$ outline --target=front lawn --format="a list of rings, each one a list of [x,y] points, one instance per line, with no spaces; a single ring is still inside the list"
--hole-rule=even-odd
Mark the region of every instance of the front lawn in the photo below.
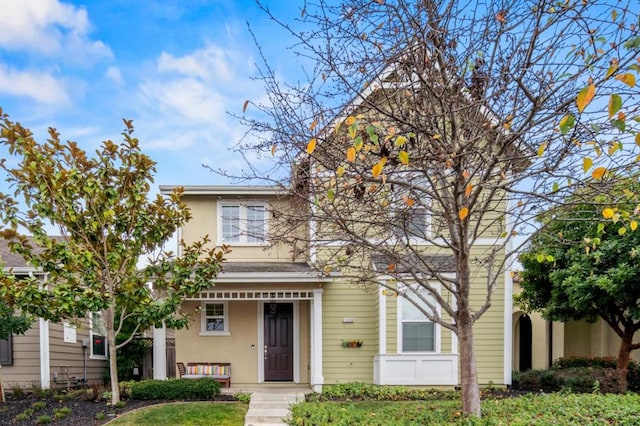
[[[465,419],[461,414],[461,404],[459,400],[421,401],[366,401],[344,402],[305,402],[295,405],[287,424],[299,426],[322,425],[328,424],[349,426],[354,425],[380,426],[395,425],[479,425],[640,425],[640,396],[636,394],[617,395],[556,393],[554,394],[534,394],[510,398],[484,400],[482,404],[482,419],[478,420]]]
[[[146,407],[124,415],[108,424],[116,426],[159,425],[176,425],[193,426],[197,425],[236,426],[244,426],[245,416],[249,405],[242,403],[234,403],[190,402],[188,403],[171,403]]]

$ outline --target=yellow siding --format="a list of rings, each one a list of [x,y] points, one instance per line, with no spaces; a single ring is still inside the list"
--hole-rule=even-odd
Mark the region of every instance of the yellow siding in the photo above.
[[[373,382],[373,355],[378,354],[378,335],[376,326],[378,314],[378,297],[374,286],[366,289],[361,286],[347,284],[343,282],[335,282],[325,286],[323,296],[323,359],[325,384],[329,384],[353,381]],[[342,340],[364,340],[363,346],[359,348],[342,348]],[[343,323],[343,318],[354,318],[354,323]]]
[[[197,314],[192,316],[189,328],[175,331],[176,344],[176,361],[185,363],[192,362],[232,362],[232,384],[253,384],[258,383],[258,363],[262,362],[259,356],[262,352],[258,349],[258,303],[265,303],[254,301],[229,301],[228,305],[229,313],[229,336],[200,336],[201,326],[201,317]],[[299,305],[300,313],[299,317],[300,345],[300,383],[309,383],[309,301],[300,301]],[[200,306],[199,302],[192,301],[183,303],[182,312],[192,312]]]
[[[182,239],[188,243],[196,241],[206,235],[210,237],[214,246],[217,242],[218,197],[210,196],[184,196],[183,199],[191,209],[192,219],[182,228]],[[227,261],[268,261],[272,262],[283,261],[301,261],[304,259],[293,257],[293,250],[290,246],[278,245],[271,247],[263,245],[243,245],[239,243],[233,243],[229,245],[233,251],[226,256]],[[282,209],[286,202],[273,197],[228,197],[220,199],[220,201],[256,201],[267,202],[276,209]],[[277,230],[272,216],[270,214],[268,225],[270,234],[277,234]]]

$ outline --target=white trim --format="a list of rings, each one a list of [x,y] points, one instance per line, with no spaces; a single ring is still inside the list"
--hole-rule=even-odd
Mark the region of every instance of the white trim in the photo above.
[[[160,194],[169,195],[175,188],[182,188],[184,195],[217,195],[230,197],[237,196],[253,196],[284,195],[288,191],[278,186],[224,185],[187,185],[183,186],[177,185],[159,185]]]
[[[386,320],[386,300],[387,296],[382,293],[387,288],[382,286],[387,282],[383,281],[380,281],[378,297],[378,303],[379,325],[378,335],[379,345],[379,354],[386,354],[386,344],[387,334],[386,329],[387,325]]]
[[[322,304],[323,289],[314,289],[314,298],[311,302],[311,378],[310,378],[312,389],[316,392],[321,392],[324,384],[323,367],[323,353]]]
[[[223,272],[213,281],[216,283],[245,283],[249,282],[253,283],[313,283],[332,282],[336,275],[324,278],[320,277],[315,272],[245,272],[227,273]]]
[[[157,328],[153,327],[153,380],[167,380],[166,361],[166,325],[163,323],[162,327]]]
[[[227,301],[219,300],[209,300],[201,302],[201,309],[200,313],[201,319],[199,336],[231,336],[229,318],[229,305]],[[216,331],[207,331],[206,326],[206,304],[219,304],[223,305],[223,323],[224,329]]]
[[[299,301],[293,301],[293,368],[293,379],[294,383],[300,383],[300,373],[301,369],[300,360],[300,310]]]
[[[503,377],[505,385],[512,385],[513,353],[513,282],[511,274],[514,263],[514,259],[511,255],[505,262],[504,280],[505,284],[504,297],[504,327],[503,332],[504,336],[503,359]],[[511,215],[506,214],[506,231],[510,233],[510,229],[513,225]],[[505,254],[512,252],[513,239],[509,239],[505,246]]]
[[[216,231],[216,243],[219,245],[225,244],[236,247],[252,246],[261,247],[268,245],[269,225],[269,204],[267,201],[250,199],[245,200],[241,199],[232,200],[228,199],[222,199],[217,202],[216,219],[217,228]],[[252,242],[248,241],[247,228],[248,219],[247,218],[247,210],[248,206],[259,206],[264,207],[264,240]],[[223,207],[239,207],[239,241],[223,241],[222,237],[223,217],[222,211]]]
[[[247,290],[205,290],[196,295],[184,299],[190,301],[204,301],[208,302],[215,301],[234,301],[238,300],[242,301],[263,300],[270,301],[277,300],[281,301],[304,300],[313,300],[313,292],[310,290],[280,290],[257,290],[253,291]]]
[[[483,246],[488,246],[503,245],[505,242],[505,238],[497,237],[493,238],[489,237],[482,237],[475,240],[472,247]],[[324,247],[340,247],[352,244],[354,243],[352,241],[344,240],[325,240],[321,241],[316,241],[314,245]],[[440,247],[443,245],[447,245],[447,240],[442,238],[434,238],[436,239],[421,240],[418,246],[433,246]],[[368,243],[376,246],[385,244],[388,240],[376,240],[372,239],[367,241]]]
[[[39,318],[39,338],[40,360],[40,386],[44,389],[50,389],[50,350],[49,345],[50,341],[49,336],[49,321],[44,320],[43,318]]]
[[[301,360],[300,353],[300,329],[299,325],[300,319],[300,312],[299,301],[273,301],[273,303],[292,303],[293,307],[293,358],[293,383],[300,383]],[[264,305],[270,301],[266,300],[261,300],[256,302],[258,305],[256,310],[258,314],[257,323],[258,359],[258,374],[257,383],[265,383],[264,360],[264,353],[265,349],[264,338]]]
[[[89,315],[89,329],[90,333],[89,338],[90,342],[89,347],[89,359],[98,360],[107,360],[109,352],[108,343],[106,337],[106,333],[104,333],[99,329],[104,327],[97,325],[97,330],[94,326],[94,321],[93,316],[97,315],[96,321],[102,322],[102,312],[91,312]],[[94,341],[93,339],[95,335],[103,337],[104,343],[105,351],[104,355],[94,355]]]
[[[411,385],[420,386],[447,385],[451,386],[459,384],[458,372],[459,356],[454,354],[414,353],[374,355],[373,359],[374,373],[374,383],[382,385]]]
[[[402,342],[403,344],[403,332],[402,328],[403,322],[403,307],[402,309],[403,299],[407,298],[400,294],[397,298],[397,353],[400,354],[416,355],[421,354],[441,354],[441,326],[437,322],[429,321],[430,323],[434,324],[434,351],[416,352],[407,352],[403,351]],[[432,286],[438,291],[440,291],[440,283],[433,283]],[[441,312],[441,308],[439,304],[436,304],[436,310],[439,315]],[[398,290],[399,292],[404,285],[400,284]]]
[[[257,352],[258,372],[257,383],[264,383],[264,355],[265,351],[264,344],[264,302],[265,301],[261,300],[256,301],[257,305],[257,340],[258,349]]]

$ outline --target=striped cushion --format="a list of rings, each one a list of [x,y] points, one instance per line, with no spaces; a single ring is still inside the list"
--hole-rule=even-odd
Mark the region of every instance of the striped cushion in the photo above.
[[[211,365],[199,364],[197,365],[191,365],[186,367],[186,375],[200,375],[229,376],[229,366]]]

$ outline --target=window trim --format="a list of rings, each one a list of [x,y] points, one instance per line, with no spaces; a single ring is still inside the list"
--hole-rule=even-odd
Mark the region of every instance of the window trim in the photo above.
[[[200,308],[200,329],[199,336],[230,336],[231,334],[229,324],[229,306],[228,301],[202,301]],[[218,331],[206,331],[206,304],[219,304],[223,306],[223,317],[224,330]]]
[[[419,322],[432,323],[434,326],[434,351],[403,351],[403,326],[404,322],[403,317],[403,304],[405,297],[400,295],[397,299],[397,354],[412,354],[416,355],[423,354],[437,354],[441,353],[441,342],[442,334],[441,325],[427,319]],[[431,282],[430,285],[436,289],[436,291],[440,292],[440,284]],[[398,290],[401,294],[403,292],[403,288],[408,286],[408,284],[401,285],[398,286]],[[441,312],[441,308],[436,302],[436,311],[440,316]],[[410,284],[414,289],[420,286],[417,284]],[[408,300],[406,303],[410,303]]]
[[[1,339],[0,342],[6,342],[5,344],[7,345],[8,351],[7,355],[8,357],[6,362],[2,362],[1,358],[0,361],[0,366],[12,366],[13,364],[13,343],[12,339],[13,337],[13,333],[9,333],[7,337],[7,339]]]
[[[216,220],[217,224],[216,241],[218,245],[226,244],[234,246],[264,246],[268,245],[269,226],[269,205],[266,201],[256,200],[222,200],[217,202],[217,213]],[[247,212],[249,206],[262,206],[264,209],[264,239],[261,241],[247,241],[248,236],[247,233]],[[223,207],[230,207],[235,206],[239,207],[239,224],[240,230],[239,241],[231,242],[225,242],[223,239]]]
[[[89,359],[100,360],[104,360],[108,359],[109,349],[107,340],[105,335],[99,332],[94,325],[94,314],[96,317],[96,321],[102,321],[102,312],[91,312],[89,316],[89,322],[90,326],[89,331]],[[94,354],[94,336],[101,336],[104,340],[104,355],[98,354]]]

